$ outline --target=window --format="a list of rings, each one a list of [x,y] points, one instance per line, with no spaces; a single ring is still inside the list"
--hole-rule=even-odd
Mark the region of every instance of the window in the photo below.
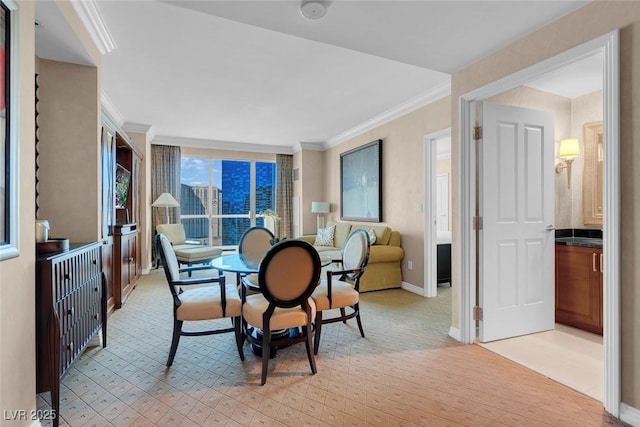
[[[231,247],[237,245],[242,234],[253,225],[264,226],[263,217],[259,214],[267,209],[275,209],[276,164],[269,162],[243,161],[188,157],[181,158],[181,221],[185,228],[187,239],[210,245]]]

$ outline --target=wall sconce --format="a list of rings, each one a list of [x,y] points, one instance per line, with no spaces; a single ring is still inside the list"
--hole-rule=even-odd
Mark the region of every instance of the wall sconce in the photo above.
[[[578,157],[580,153],[579,147],[579,143],[577,138],[571,138],[567,139],[560,140],[560,144],[558,157],[564,161],[566,165],[560,162],[556,164],[555,169],[556,173],[561,173],[566,167],[567,171],[567,178],[568,188],[572,187],[571,186],[571,165],[575,157]]]
[[[317,219],[317,226],[318,230],[325,227],[325,221],[324,214],[329,213],[330,211],[330,202],[312,202],[311,208],[311,212],[318,214]]]

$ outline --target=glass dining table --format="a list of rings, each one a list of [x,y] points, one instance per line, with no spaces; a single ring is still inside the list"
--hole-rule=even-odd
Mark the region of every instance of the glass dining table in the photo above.
[[[221,256],[212,260],[211,267],[219,271],[236,273],[236,283],[243,286],[252,291],[256,292],[260,292],[260,288],[242,280],[242,276],[250,274],[257,274],[259,271],[261,259],[257,259],[240,254],[230,254]],[[320,261],[322,267],[328,266],[333,262],[332,258],[326,255],[320,254]],[[272,331],[272,336],[280,334],[296,334],[300,332],[295,328],[292,330]],[[260,345],[251,344],[252,353],[260,357],[262,356],[262,349]],[[276,356],[276,349],[272,349],[270,356],[271,359]]]

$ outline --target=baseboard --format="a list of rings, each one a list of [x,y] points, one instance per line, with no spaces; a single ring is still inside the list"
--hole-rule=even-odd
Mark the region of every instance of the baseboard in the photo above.
[[[461,336],[459,328],[454,328],[456,327],[451,326],[449,330],[449,331],[448,335],[452,338],[460,342],[461,340]]]
[[[410,292],[417,294],[421,296],[424,296],[424,288],[420,287],[417,286],[403,281],[401,285],[401,288]]]
[[[620,420],[621,420],[635,427],[640,427],[640,409],[635,408],[625,404],[621,402],[619,413]]]

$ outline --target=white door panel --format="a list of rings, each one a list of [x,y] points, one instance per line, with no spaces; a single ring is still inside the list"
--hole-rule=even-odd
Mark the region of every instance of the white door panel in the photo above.
[[[436,201],[437,209],[437,231],[449,231],[449,177],[447,174],[437,175],[437,203]]]
[[[480,234],[480,304],[483,309],[483,318],[480,324],[480,341],[485,342],[554,328],[554,254],[555,234],[545,229],[554,219],[553,168],[554,151],[553,114],[534,110],[483,103],[483,127],[480,212],[483,219],[483,228]]]

